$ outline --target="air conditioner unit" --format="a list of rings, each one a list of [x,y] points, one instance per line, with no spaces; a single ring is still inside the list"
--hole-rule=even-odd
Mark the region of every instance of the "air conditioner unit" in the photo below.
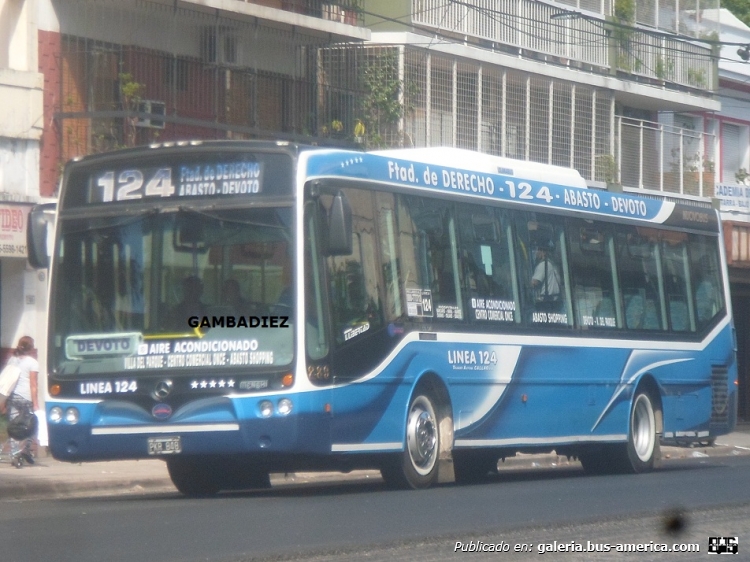
[[[165,122],[163,118],[166,114],[166,105],[164,101],[143,100],[138,103],[138,112],[152,115],[148,118],[139,117],[136,122],[136,126],[148,128],[163,129],[165,128]]]

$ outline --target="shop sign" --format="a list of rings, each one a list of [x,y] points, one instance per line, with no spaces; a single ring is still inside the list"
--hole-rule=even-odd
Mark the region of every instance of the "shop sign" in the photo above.
[[[27,257],[26,236],[26,227],[29,210],[29,207],[16,205],[0,205],[0,257]]]

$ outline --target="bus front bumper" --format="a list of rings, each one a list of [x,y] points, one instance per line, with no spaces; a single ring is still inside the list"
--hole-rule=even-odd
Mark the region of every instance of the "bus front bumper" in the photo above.
[[[156,421],[152,415],[131,404],[110,402],[80,403],[50,402],[47,406],[47,420],[50,450],[54,458],[69,462],[165,457],[169,455],[234,455],[253,454],[258,456],[293,453],[315,454],[330,451],[330,416],[322,408],[311,411],[298,396],[284,395],[294,406],[290,412],[280,413],[276,406],[270,414],[243,400],[230,399],[212,400],[207,404],[192,403],[164,421]],[[62,418],[51,414],[54,408],[64,411]],[[276,405],[280,401],[277,397],[269,401]]]

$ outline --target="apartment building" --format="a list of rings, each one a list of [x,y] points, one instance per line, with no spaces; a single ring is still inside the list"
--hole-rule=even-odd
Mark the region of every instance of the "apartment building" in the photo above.
[[[750,79],[750,28],[725,9],[705,14],[720,23],[720,38],[723,43],[719,55],[719,84],[717,94],[722,109],[713,116],[717,133],[717,164],[715,170],[715,201],[721,211],[729,271],[733,306],[738,343],[740,416],[746,420],[750,418],[750,314],[750,178]]]
[[[280,138],[308,141],[316,136],[327,97],[337,95],[319,84],[319,47],[342,42],[356,45],[370,36],[369,31],[358,25],[360,16],[353,0],[324,3],[319,0],[178,0],[83,0],[75,2],[60,0],[40,0],[41,22],[39,28],[39,66],[45,77],[45,113],[48,117],[41,157],[40,192],[53,194],[62,162],[75,156],[152,142],[189,138],[211,139],[234,138]]]
[[[46,272],[37,272],[27,267],[26,252],[26,220],[30,207],[39,201],[39,180],[40,140],[45,123],[42,108],[43,79],[38,70],[37,47],[37,16],[35,3],[16,0],[0,0],[0,360],[4,360],[21,335],[30,335],[39,340],[45,329],[46,307]]]

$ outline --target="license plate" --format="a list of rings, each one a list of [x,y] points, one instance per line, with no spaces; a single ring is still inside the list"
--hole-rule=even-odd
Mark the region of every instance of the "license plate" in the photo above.
[[[174,437],[152,437],[148,438],[148,455],[162,455],[179,454],[182,450],[180,436]]]

